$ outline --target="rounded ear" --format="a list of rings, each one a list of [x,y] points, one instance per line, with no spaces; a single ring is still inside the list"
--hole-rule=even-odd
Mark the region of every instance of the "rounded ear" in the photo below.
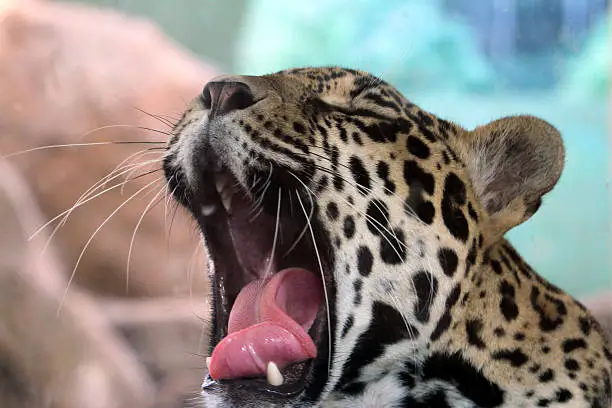
[[[474,190],[482,205],[489,215],[490,224],[489,228],[494,235],[501,236],[509,229],[523,222],[536,212],[540,205],[542,196],[552,189],[561,175],[564,164],[564,146],[560,135],[555,127],[543,120],[532,116],[513,116],[503,118],[477,128],[458,140],[458,149],[468,169]]]

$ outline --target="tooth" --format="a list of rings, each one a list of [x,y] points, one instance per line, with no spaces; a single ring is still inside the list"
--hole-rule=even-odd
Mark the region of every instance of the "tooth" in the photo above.
[[[222,203],[225,209],[229,214],[231,206],[233,195],[233,191],[227,189],[220,193]]]
[[[227,183],[227,178],[223,176],[219,175],[218,174],[215,178],[215,184],[217,192],[220,194],[223,192]]]
[[[275,386],[279,386],[283,384],[284,380],[282,375],[278,367],[275,363],[270,361],[271,362],[268,362],[266,375],[267,377],[267,382],[271,385]]]
[[[201,207],[201,211],[202,215],[207,217],[213,214],[216,210],[216,206],[214,205],[204,205]]]
[[[212,357],[206,357],[206,366],[208,370],[210,370],[211,358]]]

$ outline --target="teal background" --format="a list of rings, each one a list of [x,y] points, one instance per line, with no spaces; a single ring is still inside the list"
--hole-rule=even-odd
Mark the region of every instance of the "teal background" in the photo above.
[[[87,2],[153,18],[166,33],[205,59],[212,61],[224,71],[251,74],[265,73],[293,66],[338,64],[371,71],[398,87],[407,97],[428,110],[470,128],[508,114],[527,113],[538,115],[554,124],[563,134],[567,150],[566,167],[558,186],[545,198],[543,206],[533,218],[510,232],[507,236],[538,272],[576,296],[582,296],[612,288],[612,232],[610,180],[609,96],[610,82],[609,19],[605,12],[607,0],[548,1],[542,0],[507,1],[463,0],[311,0],[297,1],[275,0],[123,0],[91,0]],[[560,3],[567,7],[559,15]],[[537,16],[535,24],[528,16]]]

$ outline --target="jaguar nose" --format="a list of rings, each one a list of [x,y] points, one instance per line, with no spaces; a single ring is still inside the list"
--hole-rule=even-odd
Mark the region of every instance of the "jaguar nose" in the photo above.
[[[256,103],[255,98],[249,86],[243,82],[231,81],[214,81],[206,84],[202,93],[202,99],[205,108],[210,110],[211,117],[224,115],[236,110],[244,109]]]

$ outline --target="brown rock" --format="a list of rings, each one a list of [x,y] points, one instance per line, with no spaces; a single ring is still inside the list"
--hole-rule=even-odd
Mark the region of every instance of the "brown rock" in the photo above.
[[[140,361],[145,365],[155,381],[156,390],[155,407],[164,408],[182,408],[190,404],[184,404],[184,400],[192,400],[200,389],[205,370],[205,357],[207,352],[209,325],[208,315],[210,306],[206,300],[190,298],[173,298],[165,299],[157,298],[153,300],[133,299],[125,300],[107,300],[102,303],[102,308],[109,320],[128,340],[135,350]]]
[[[131,154],[150,147],[163,148],[171,122],[175,121],[185,105],[215,73],[166,38],[149,22],[132,19],[110,12],[69,4],[22,0],[18,2],[5,2],[0,11],[0,128],[0,155],[40,146],[59,144],[116,141],[159,141],[159,144],[109,145],[48,149],[11,157],[31,186],[44,214],[50,218],[71,207],[81,194]],[[160,166],[157,162],[134,171],[135,176],[150,170],[158,170],[127,184],[122,196],[117,188],[75,210],[69,220],[54,238],[69,275],[88,239],[109,215],[130,196],[150,182],[151,187],[122,208],[97,234],[81,260],[74,280],[90,290],[110,296],[126,295],[127,259],[133,230],[146,206],[164,186]],[[201,251],[188,274],[192,254],[198,251],[198,237],[190,221],[181,210],[168,209],[166,217],[163,190],[158,197],[162,201],[143,220],[135,239],[129,274],[129,296],[181,295],[205,292],[205,265]],[[162,149],[141,156],[140,161],[161,159]],[[166,227],[171,224],[172,232],[170,239]],[[124,180],[118,177],[109,186]],[[155,129],[146,132],[136,127]]]
[[[135,357],[125,341],[117,333],[93,300],[74,287],[66,293],[67,281],[52,249],[42,252],[45,240],[43,236],[28,242],[26,231],[41,222],[43,218],[33,203],[33,197],[22,177],[5,161],[0,161],[0,226],[0,338],[0,406],[5,408],[143,408],[151,406],[155,394],[153,384],[144,368]]]

